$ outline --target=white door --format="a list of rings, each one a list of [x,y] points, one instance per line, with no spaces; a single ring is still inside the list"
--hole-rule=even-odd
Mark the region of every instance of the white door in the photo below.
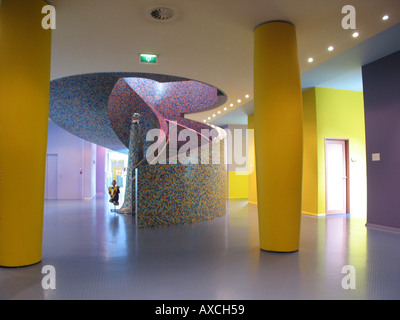
[[[57,191],[58,173],[58,155],[56,154],[47,154],[46,161],[46,171],[45,192],[45,199],[49,200],[53,200],[57,199],[58,189]]]
[[[326,174],[326,214],[347,213],[348,203],[348,198],[347,153],[347,145],[346,140],[334,140],[326,139],[325,146]]]

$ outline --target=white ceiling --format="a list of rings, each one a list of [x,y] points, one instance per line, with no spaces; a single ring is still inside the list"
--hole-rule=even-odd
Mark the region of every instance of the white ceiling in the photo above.
[[[71,75],[98,72],[142,72],[166,74],[198,80],[217,87],[228,96],[227,103],[211,113],[216,113],[214,124],[221,124],[236,120],[252,110],[253,78],[253,34],[256,26],[269,20],[285,20],[294,23],[297,31],[299,58],[303,84],[308,85],[317,83],[323,86],[332,86],[339,81],[343,85],[350,79],[359,79],[348,88],[359,88],[361,63],[365,62],[365,50],[370,49],[361,47],[363,43],[400,22],[400,0],[352,0],[351,4],[356,8],[356,23],[360,36],[355,40],[351,35],[354,30],[344,30],[340,24],[344,16],[341,12],[343,6],[349,4],[348,0],[146,0],[51,0],[57,11],[57,29],[53,31],[51,78],[55,79]],[[149,16],[149,10],[156,7],[169,7],[177,13],[176,18],[166,22],[153,21]],[[153,53],[159,55],[158,65],[144,65],[139,63],[139,53]],[[201,122],[209,116],[209,112],[189,116]],[[384,22],[381,18],[386,13],[391,17]],[[315,61],[311,64],[306,61],[311,55]],[[326,49],[332,44],[336,49],[330,52]],[[349,57],[358,63],[347,64]],[[397,44],[399,38],[392,39],[387,40]],[[232,102],[235,107],[228,107]],[[251,95],[247,100],[245,94]]]

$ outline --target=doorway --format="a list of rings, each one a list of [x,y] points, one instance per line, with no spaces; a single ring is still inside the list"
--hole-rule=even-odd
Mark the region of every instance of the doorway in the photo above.
[[[105,185],[106,191],[111,186],[112,180],[115,180],[120,189],[119,203],[123,205],[126,186],[127,173],[128,161],[128,155],[113,151],[107,149],[106,153],[105,168],[105,173],[106,177],[105,181]],[[108,196],[108,190],[107,193]]]
[[[48,200],[54,200],[58,199],[58,187],[57,189],[58,181],[58,154],[47,154],[46,159],[46,167],[45,190],[45,199]]]
[[[325,167],[326,189],[326,214],[340,214],[349,213],[349,166],[348,147],[349,143],[348,139],[325,139]]]

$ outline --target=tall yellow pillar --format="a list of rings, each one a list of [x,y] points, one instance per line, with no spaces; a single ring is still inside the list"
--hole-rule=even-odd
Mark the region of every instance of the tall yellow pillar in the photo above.
[[[248,127],[249,131],[248,140],[248,162],[249,166],[248,185],[249,183],[248,192],[248,199],[249,203],[257,204],[257,193],[256,172],[255,153],[254,130],[254,113],[248,116]]]
[[[293,24],[280,21],[266,22],[255,29],[254,74],[254,114],[257,184],[260,245],[262,250],[281,252],[292,252],[299,249],[302,190],[302,154],[303,150],[302,127],[302,93],[297,48],[296,32]]]
[[[42,28],[42,20],[45,16],[41,11],[46,2],[39,0],[2,0],[0,10],[0,196],[0,266],[7,267],[14,267],[25,266],[41,261],[42,247],[45,172],[50,78],[51,32]]]

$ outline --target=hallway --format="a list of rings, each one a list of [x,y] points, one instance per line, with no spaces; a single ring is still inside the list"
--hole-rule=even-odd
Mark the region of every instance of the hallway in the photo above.
[[[344,215],[322,217],[302,216],[301,246],[298,252],[286,254],[260,251],[258,247],[258,228],[256,206],[240,200],[229,200],[228,205],[228,214],[224,217],[203,223],[159,229],[148,229],[136,230],[134,216],[114,214],[106,198],[98,197],[92,200],[48,200],[45,204],[43,259],[41,263],[26,268],[0,268],[0,299],[173,299],[185,300],[198,299],[212,300],[317,299],[400,299],[400,234],[381,230],[367,229],[363,219],[349,218]],[[44,276],[41,272],[44,265],[53,265],[56,272],[56,289],[44,290],[41,285]],[[342,280],[347,275],[341,272],[344,265],[352,265],[355,269],[356,289],[342,289]]]

